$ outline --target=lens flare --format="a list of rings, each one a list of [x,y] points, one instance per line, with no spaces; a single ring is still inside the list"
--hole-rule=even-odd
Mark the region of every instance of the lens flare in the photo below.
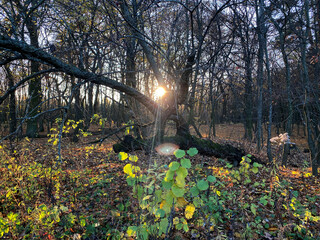
[[[173,155],[174,155],[174,153],[178,148],[179,150],[179,146],[175,144],[171,143],[164,143],[160,145],[155,148],[155,150],[156,150],[158,154],[166,156]]]
[[[157,88],[154,94],[156,99],[158,99],[162,97],[166,92],[164,88],[162,87],[158,87],[160,88]]]

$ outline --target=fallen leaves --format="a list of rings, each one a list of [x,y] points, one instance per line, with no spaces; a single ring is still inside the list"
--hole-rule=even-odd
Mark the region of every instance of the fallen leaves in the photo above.
[[[184,171],[188,168],[188,178],[184,181],[178,179],[172,189],[174,195],[178,197],[175,209],[178,217],[174,220],[177,224],[187,220],[188,224],[183,222],[185,228],[189,225],[190,229],[197,233],[202,229],[204,223],[198,223],[198,214],[194,204],[185,198],[187,194],[181,187],[188,189],[188,182],[195,177],[192,169],[197,163],[202,178],[207,180],[200,180],[190,190],[194,197],[208,191],[215,193],[215,197],[222,208],[222,221],[211,225],[205,225],[211,230],[212,238],[218,236],[217,228],[221,232],[233,231],[234,235],[242,237],[244,222],[255,223],[257,216],[263,216],[260,222],[264,221],[261,229],[266,239],[273,239],[279,232],[284,231],[281,227],[284,222],[290,224],[304,220],[306,226],[314,232],[320,232],[320,226],[309,222],[314,219],[314,215],[320,215],[320,206],[319,202],[320,196],[319,179],[312,177],[309,169],[281,168],[277,171],[277,176],[271,175],[269,170],[265,169],[257,174],[250,172],[252,183],[247,184],[232,182],[231,169],[227,169],[220,161],[210,158],[195,156],[189,161],[183,160],[183,152],[178,152],[178,156],[182,158],[181,165],[177,162],[169,164],[168,157],[160,157],[156,159],[168,165],[173,174],[177,171]],[[110,151],[110,143],[97,147],[91,147],[80,145],[67,144],[63,145],[63,155],[67,161],[61,165],[61,172],[47,179],[60,183],[60,190],[53,189],[52,194],[60,197],[56,199],[68,207],[73,214],[85,216],[84,226],[77,226],[70,228],[74,238],[81,236],[84,229],[90,221],[93,228],[98,228],[105,224],[121,225],[124,230],[142,212],[136,199],[132,198],[132,189],[128,187],[126,180],[126,174],[133,175],[135,170],[124,162],[119,160],[118,156]],[[18,161],[22,165],[31,162],[41,163],[42,168],[50,166],[54,163],[56,152],[40,141],[34,141],[23,149],[17,148]],[[34,207],[35,202],[44,202],[49,205],[50,200],[45,179],[38,177],[33,179],[39,187],[44,187],[42,192],[37,195],[33,202],[29,201],[26,206],[20,205],[20,209]],[[142,172],[146,172],[145,163],[150,161],[150,157],[141,152],[130,153],[121,153],[120,160],[128,159],[140,167]],[[308,211],[300,216],[291,213],[308,204]],[[166,202],[162,201],[159,207],[163,214],[163,208],[170,212]],[[225,191],[236,193],[233,198],[226,199]],[[212,186],[218,182],[225,185],[225,190]],[[9,169],[1,165],[0,170],[1,174],[6,174]],[[101,225],[96,226],[93,220],[87,220],[90,215]],[[294,196],[301,206],[291,202]],[[243,204],[243,209],[239,210],[239,203]],[[29,155],[28,159],[24,159],[20,156]],[[6,194],[7,192],[0,188],[0,192]],[[286,186],[282,186],[282,182],[287,182]],[[232,212],[228,218],[226,212]],[[135,239],[132,232],[132,236],[127,238]],[[237,191],[240,185],[242,191]],[[1,205],[7,200],[3,199]],[[279,188],[280,184],[282,187],[280,192]],[[252,230],[258,230],[254,226]],[[200,233],[199,238],[204,237]],[[174,177],[169,174],[168,178]],[[274,205],[269,203],[273,201]]]

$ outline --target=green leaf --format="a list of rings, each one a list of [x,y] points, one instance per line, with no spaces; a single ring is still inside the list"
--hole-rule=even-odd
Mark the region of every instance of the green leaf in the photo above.
[[[171,212],[172,204],[171,204],[166,201],[164,201],[162,205],[162,209],[166,212],[164,213],[168,213],[167,214]]]
[[[254,162],[253,165],[253,167],[258,167],[256,168],[262,167],[262,165],[256,162]]]
[[[146,228],[148,227],[144,226],[140,226],[142,227],[139,227],[139,235],[138,237],[142,239],[140,240],[147,240],[149,235],[147,230]]]
[[[253,204],[251,204],[250,208],[252,213],[255,215],[256,215],[257,205]]]
[[[266,198],[266,196],[264,196],[260,198],[260,202],[265,206],[269,203],[268,202]]]
[[[203,180],[202,180],[198,182],[197,185],[198,189],[203,191],[208,189],[209,187],[209,185],[207,181]]]
[[[169,166],[169,170],[172,171],[176,171],[179,167],[180,165],[181,164],[175,161],[174,161],[170,163]]]
[[[179,187],[184,188],[186,183],[185,184],[185,179],[182,175],[178,175],[176,178],[176,185]]]
[[[181,230],[183,226],[183,224],[182,223],[178,223],[176,226],[177,231],[178,230]]]
[[[165,215],[165,211],[162,209],[157,209],[156,214],[155,212],[155,216],[159,218],[163,218]]]
[[[196,197],[194,197],[193,202],[194,206],[198,208],[201,208],[199,207],[203,206],[203,204],[204,204],[202,199],[198,196]]]
[[[127,230],[127,232],[128,236],[132,236],[136,235],[137,229],[137,227],[135,226],[129,226]]]
[[[199,193],[199,189],[195,186],[193,186],[190,190],[191,193],[193,197],[194,197],[198,196],[200,192]]]
[[[61,204],[60,209],[62,212],[67,212],[68,210],[68,208],[62,205]]]
[[[183,225],[183,230],[186,232],[190,231],[189,230],[188,224],[186,223],[184,224]]]
[[[80,221],[80,226],[83,227],[86,225],[86,221],[83,217]]]
[[[168,205],[172,206],[173,200],[175,196],[174,195],[172,192],[172,190],[169,191],[165,194],[164,199],[166,201]]]
[[[167,228],[169,223],[167,218],[163,218],[162,220],[161,218],[159,229],[159,236],[163,234],[161,233],[166,233]]]
[[[127,179],[126,179],[128,186],[134,186],[135,184],[135,178],[133,177],[127,176]]]
[[[169,169],[166,174],[165,178],[164,179],[165,181],[169,181],[173,179],[175,172],[170,169]]]
[[[159,190],[155,190],[154,194],[156,198],[157,203],[158,202],[161,201],[161,196],[163,192],[161,189],[157,189]],[[170,187],[169,190],[171,187],[170,185]]]
[[[188,174],[188,170],[187,169],[183,167],[179,167],[179,168],[176,172],[177,176],[181,176],[185,178]]]
[[[256,167],[254,167],[250,170],[254,173],[257,174],[259,171],[260,170]]]
[[[226,167],[230,169],[233,168],[233,164],[229,163],[228,164],[227,162]]]
[[[127,159],[128,158],[128,154],[124,152],[120,152],[118,155],[118,158],[122,161]]]
[[[162,185],[165,189],[170,190],[172,186],[173,182],[172,180],[170,181],[163,180],[162,183]]]
[[[185,156],[185,151],[180,149],[179,149],[175,151],[174,154],[176,158],[181,158]]]
[[[194,156],[197,154],[198,154],[198,150],[195,148],[190,148],[187,152],[189,156],[193,157]]]
[[[138,199],[141,199],[144,193],[144,188],[139,185],[137,187],[137,193]]]
[[[191,167],[191,163],[189,159],[184,158],[182,159],[181,160],[181,166],[185,168],[190,168]]]
[[[216,177],[215,177],[211,175],[210,174],[207,178],[208,181],[211,182],[211,183],[216,181]]]
[[[174,184],[172,187],[172,193],[173,193],[175,197],[181,197],[183,196],[185,191],[184,188],[181,188]]]

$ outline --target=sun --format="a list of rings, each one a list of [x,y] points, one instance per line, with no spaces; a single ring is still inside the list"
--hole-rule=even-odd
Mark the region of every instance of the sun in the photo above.
[[[154,95],[155,93],[155,98],[158,99],[160,99],[166,92],[164,88],[162,87],[158,87],[155,92]]]

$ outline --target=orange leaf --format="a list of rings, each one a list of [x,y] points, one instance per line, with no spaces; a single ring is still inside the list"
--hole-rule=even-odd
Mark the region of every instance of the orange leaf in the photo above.
[[[271,227],[267,229],[270,231],[275,231],[280,230],[276,227]]]

